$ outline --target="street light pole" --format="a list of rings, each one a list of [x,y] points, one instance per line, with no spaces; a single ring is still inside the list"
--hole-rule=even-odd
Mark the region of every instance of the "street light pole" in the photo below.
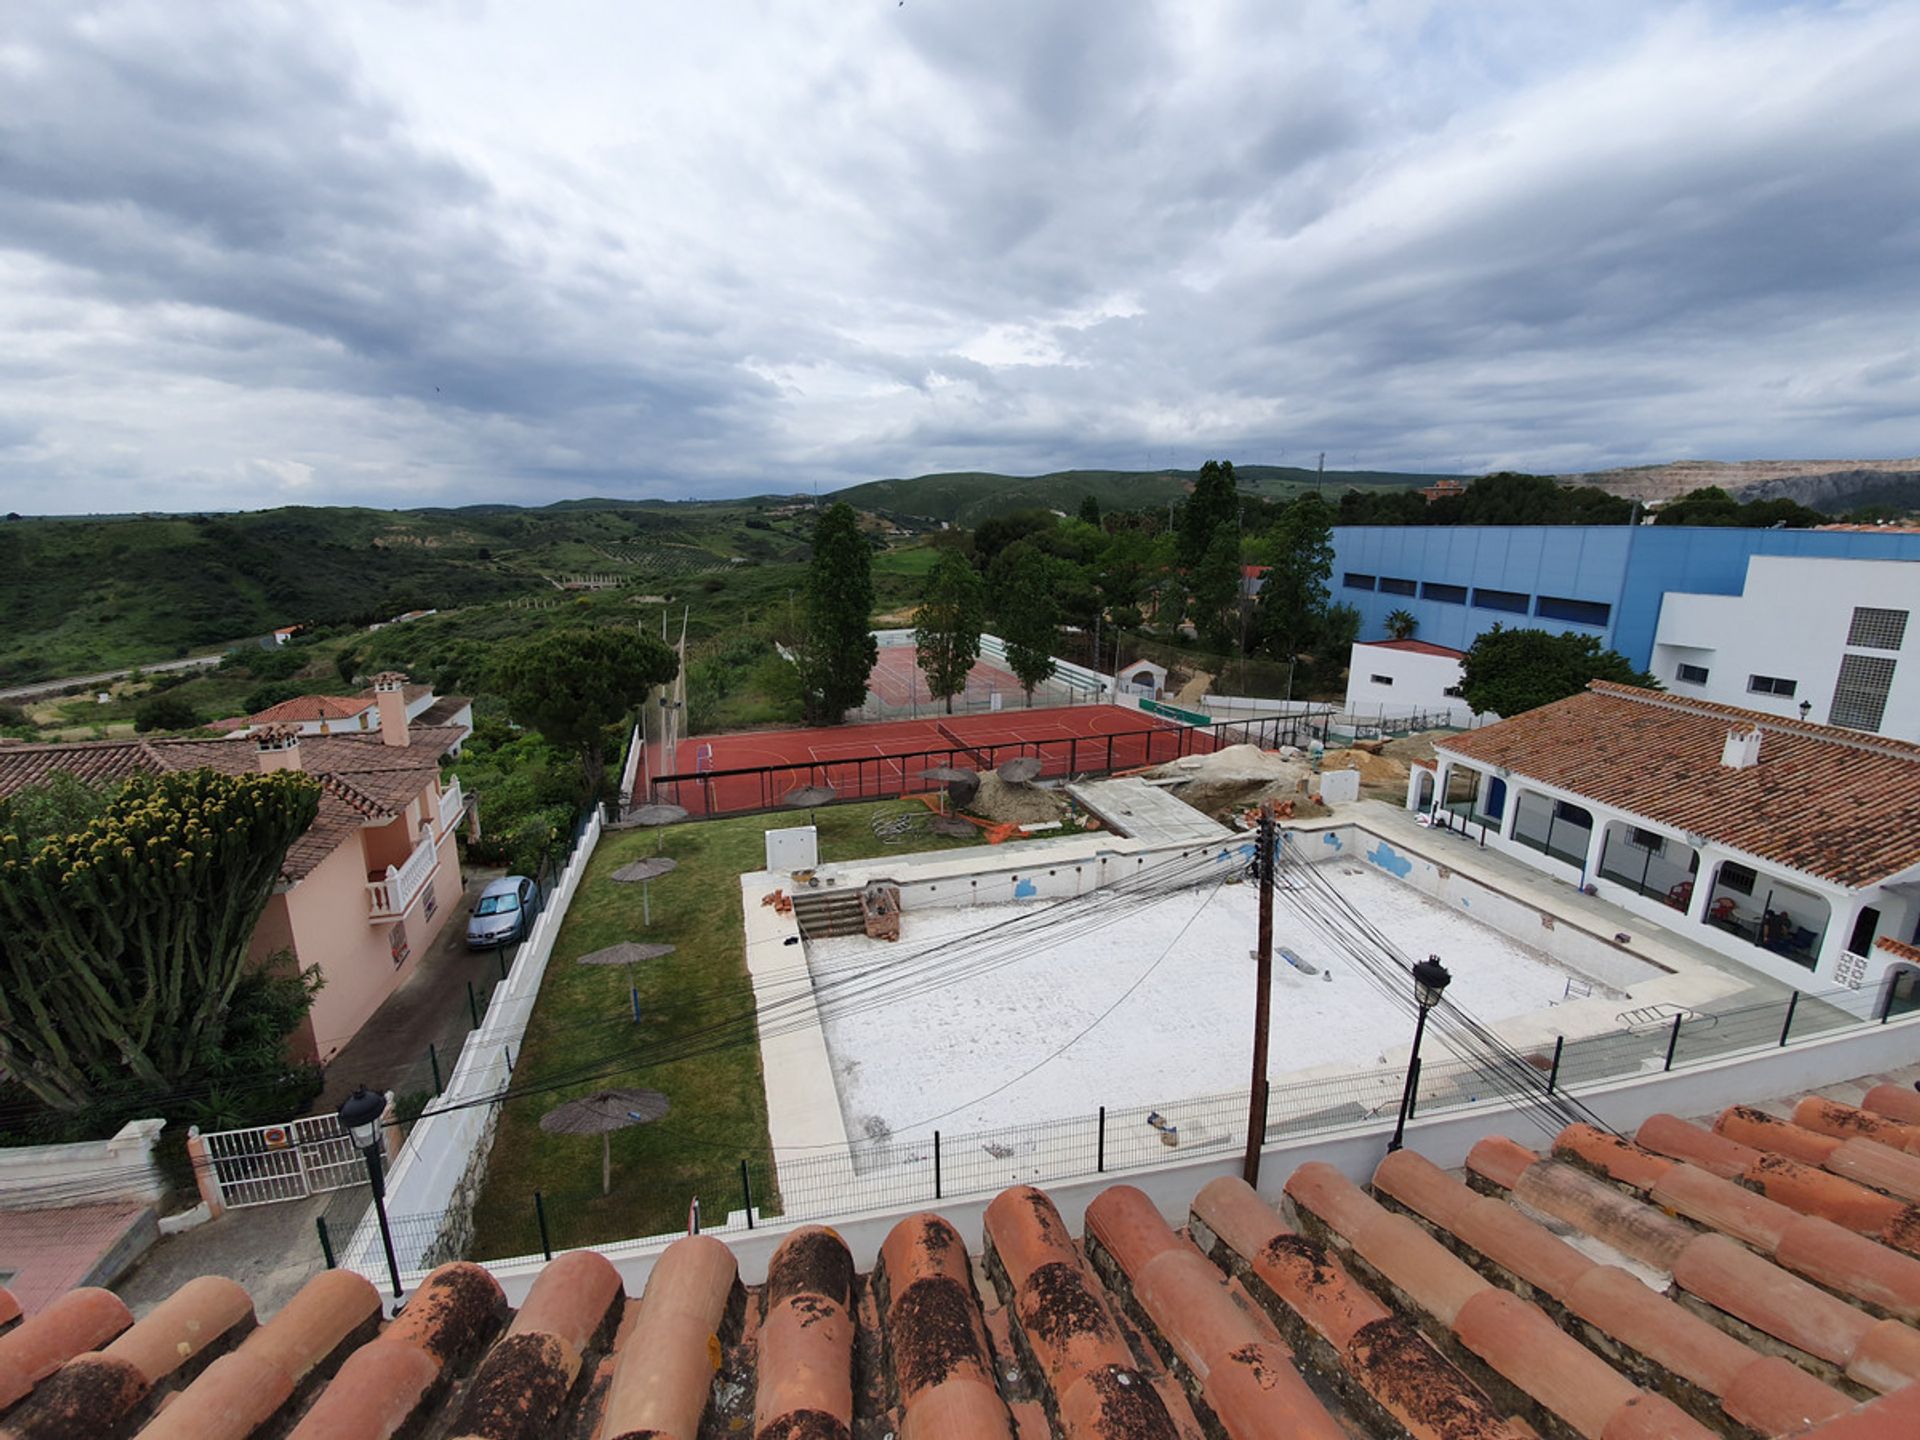
[[[1436,955],[1430,955],[1425,961],[1419,962],[1412,967],[1418,1011],[1413,1047],[1394,1132],[1388,1147],[1389,1154],[1402,1148],[1404,1130],[1418,1077],[1420,1062],[1420,1048],[1429,1011],[1438,1004],[1452,977]]]
[[[1273,927],[1274,809],[1272,800],[1262,802],[1257,837],[1256,868],[1259,890],[1253,1061],[1249,1101],[1249,1121],[1242,1177],[1249,1186],[1257,1187],[1261,1155],[1267,1124],[1268,1102],[1267,1074],[1269,1041]]]
[[[394,1298],[400,1300],[403,1294],[385,1203],[384,1173],[380,1152],[380,1121],[387,1104],[385,1094],[370,1092],[361,1084],[338,1108],[339,1120],[364,1155]]]

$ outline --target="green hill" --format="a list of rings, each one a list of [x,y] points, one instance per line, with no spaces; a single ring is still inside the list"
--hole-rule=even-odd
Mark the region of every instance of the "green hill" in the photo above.
[[[836,492],[832,498],[869,510],[972,526],[989,517],[1043,507],[1073,514],[1086,494],[1092,494],[1103,509],[1139,509],[1179,500],[1198,471],[1073,470],[1027,477],[981,472],[959,472],[868,482]],[[1322,480],[1314,471],[1296,467],[1251,465],[1235,467],[1242,490],[1274,499],[1288,499],[1319,484],[1330,499],[1350,488],[1402,489],[1423,486],[1441,478],[1468,478],[1372,471],[1328,471]]]
[[[221,647],[290,624],[362,623],[413,608],[451,609],[524,595],[554,595],[555,582],[590,573],[650,584],[726,568],[737,559],[770,562],[798,559],[805,551],[805,526],[799,518],[771,515],[777,501],[646,503],[595,500],[535,509],[495,506],[407,511],[298,507],[234,514],[12,519],[0,525],[0,685],[152,662]]]

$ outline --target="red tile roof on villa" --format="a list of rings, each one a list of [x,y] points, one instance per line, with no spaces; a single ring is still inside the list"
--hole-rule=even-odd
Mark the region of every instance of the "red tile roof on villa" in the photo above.
[[[1850,887],[1870,886],[1920,863],[1920,745],[1597,680],[1586,692],[1474,731],[1436,741],[1436,752],[1535,780],[1619,809],[1675,831],[1698,835],[1761,859]],[[1759,762],[1739,769],[1722,764],[1727,733],[1737,725],[1760,730]]]
[[[1464,658],[1464,651],[1416,639],[1387,639],[1360,642],[1368,647],[1420,654],[1458,660]]]
[[[326,695],[309,695],[296,697],[280,702],[250,716],[250,723],[257,726],[285,723],[303,723],[352,719],[375,706],[374,698],[369,694],[351,698]]]
[[[438,784],[439,760],[465,737],[458,727],[411,727],[407,747],[385,745],[378,734],[299,737],[301,767],[322,782],[317,819],[292,843],[282,867],[282,876],[289,884],[301,880],[365,825],[391,822],[429,784]],[[244,736],[221,739],[166,739],[125,742],[88,742],[0,747],[0,799],[63,772],[90,781],[123,780],[135,774],[210,768],[231,774],[251,774],[259,769],[258,747]]]
[[[456,1261],[428,1275],[389,1322],[374,1284],[347,1270],[322,1273],[264,1324],[231,1280],[195,1278],[138,1321],[108,1292],[76,1289],[26,1319],[0,1289],[0,1440],[85,1436],[210,1440],[382,1440],[417,1435],[519,1440],[690,1440],[731,1433],[758,1440],[845,1440],[891,1434],[906,1440],[1349,1440],[1372,1435],[1434,1440],[1670,1440],[1796,1435],[1815,1440],[1908,1440],[1920,1432],[1920,1261],[1823,1218],[1830,1197],[1814,1186],[1771,1201],[1718,1177],[1818,1155],[1836,1180],[1843,1151],[1919,1130],[1920,1096],[1882,1085],[1866,1096],[1893,1114],[1808,1099],[1796,1111],[1851,1134],[1837,1141],[1756,1111],[1728,1111],[1712,1131],[1661,1115],[1628,1141],[1575,1125],[1547,1157],[1501,1138],[1476,1145],[1462,1180],[1407,1149],[1386,1156],[1365,1189],[1325,1163],[1303,1164],[1269,1200],[1233,1177],[1206,1184],[1184,1216],[1165,1217],[1141,1189],[1115,1184],[1091,1199],[1078,1237],[1043,1191],[1018,1185],[987,1205],[975,1255],[950,1221],[924,1211],[896,1223],[864,1276],[838,1233],[814,1224],[792,1228],[771,1255],[764,1283],[744,1285],[731,1249],[714,1235],[681,1238],[662,1253],[637,1297],[605,1257],[575,1250],[547,1263],[516,1313],[487,1269]]]

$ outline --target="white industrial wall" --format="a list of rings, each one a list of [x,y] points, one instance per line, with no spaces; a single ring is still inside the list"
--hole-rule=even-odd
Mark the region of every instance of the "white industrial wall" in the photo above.
[[[1737,596],[1667,592],[1661,607],[1651,664],[1654,677],[1676,695],[1738,706],[1798,719],[1801,701],[1810,702],[1809,721],[1827,724],[1842,655],[1850,653],[1896,661],[1880,734],[1920,741],[1920,563],[1892,560],[1854,560],[1755,555],[1748,563],[1744,592]],[[1908,611],[1911,617],[1900,651],[1847,646],[1853,609],[1858,606]],[[1795,681],[1792,696],[1757,693],[1748,688],[1755,674]],[[1705,667],[1710,674],[1704,684],[1678,679],[1678,667],[1683,663]]]

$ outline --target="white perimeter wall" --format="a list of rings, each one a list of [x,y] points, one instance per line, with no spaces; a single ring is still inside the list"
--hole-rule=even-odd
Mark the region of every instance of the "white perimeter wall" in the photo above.
[[[1797,719],[1801,701],[1811,701],[1810,722],[1827,724],[1842,655],[1851,653],[1896,661],[1880,734],[1920,741],[1920,563],[1888,560],[1851,560],[1759,555],[1749,560],[1743,595],[1727,596],[1667,592],[1662,603],[1651,663],[1654,676],[1677,695],[1736,705]],[[1847,646],[1852,612],[1858,606],[1908,611],[1911,616],[1900,651]],[[1796,693],[1788,697],[1749,691],[1754,674],[1794,680]],[[1704,685],[1678,679],[1682,663],[1705,667],[1710,674]]]
[[[166,1122],[156,1118],[129,1122],[110,1138],[85,1142],[0,1149],[0,1210],[28,1209],[74,1203],[74,1191],[83,1188],[89,1201],[124,1199],[148,1202],[160,1199],[165,1184],[151,1156]]]

